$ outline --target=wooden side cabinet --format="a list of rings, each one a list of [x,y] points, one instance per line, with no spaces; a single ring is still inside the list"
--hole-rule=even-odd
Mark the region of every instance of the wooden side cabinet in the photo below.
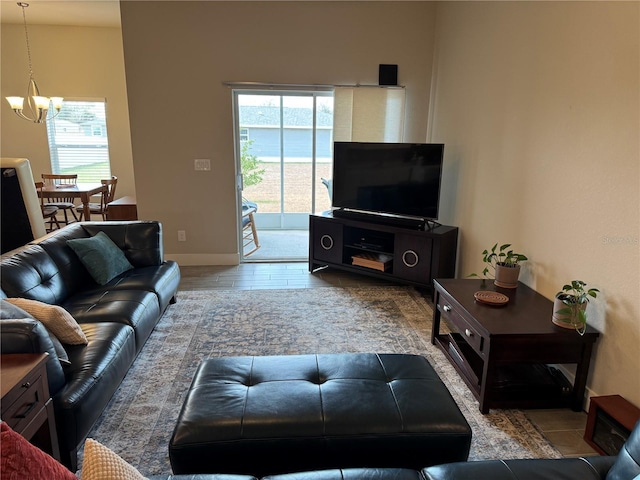
[[[131,196],[126,196],[110,202],[107,206],[107,220],[112,221],[129,221],[138,220],[136,198]]]
[[[635,425],[640,418],[640,408],[635,406],[619,395],[610,395],[591,398],[584,438],[589,445],[602,455],[616,455],[629,436]]]
[[[0,387],[1,391],[0,412],[1,418],[15,431],[20,434],[32,443],[53,456],[56,460],[60,460],[60,455],[52,400],[49,393],[46,369],[46,362],[50,359],[47,353],[41,354],[1,354],[0,359]]]

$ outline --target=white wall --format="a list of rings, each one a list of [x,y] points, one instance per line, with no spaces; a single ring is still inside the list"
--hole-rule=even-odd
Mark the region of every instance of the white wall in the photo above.
[[[285,83],[292,84],[377,84],[379,63],[399,64],[399,83],[407,86],[407,141],[423,141],[425,137],[431,74],[435,5],[424,2],[125,2],[121,3],[122,23],[139,212],[145,217],[162,219],[165,230],[166,253],[183,264],[221,264],[238,262],[237,221],[231,90],[223,85],[224,81]],[[194,172],[193,161],[196,157],[212,159],[212,172]],[[177,243],[177,230],[186,230],[187,242]]]
[[[530,258],[522,279],[549,299],[571,279],[582,279],[603,293],[588,308],[590,323],[602,333],[596,347],[588,386],[595,395],[620,394],[640,406],[640,354],[639,210],[640,162],[639,4],[634,2],[442,2],[437,5],[433,104],[429,139],[446,143],[441,221],[461,227],[459,277],[482,270],[481,251],[497,242],[509,242]]]
[[[105,98],[107,102],[107,126],[112,174],[118,176],[116,196],[134,195],[135,191],[127,101],[121,33],[119,28],[77,27],[30,25],[28,27],[35,78],[43,95],[79,98]],[[24,157],[30,160],[34,178],[39,179],[41,174],[52,172],[45,124],[36,124],[28,122],[15,115],[4,98],[10,95],[25,97],[29,78],[26,46],[23,25],[1,24],[1,72],[0,91],[2,104],[0,108],[0,150],[3,157]]]

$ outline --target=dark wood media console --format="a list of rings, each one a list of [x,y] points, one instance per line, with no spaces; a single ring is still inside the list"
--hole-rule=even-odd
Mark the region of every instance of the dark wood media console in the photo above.
[[[455,273],[458,227],[440,225],[426,230],[421,230],[400,226],[335,216],[330,211],[322,214],[310,216],[309,233],[309,270],[313,272],[320,268],[329,267],[352,271],[371,276],[433,289],[433,278],[454,277]]]

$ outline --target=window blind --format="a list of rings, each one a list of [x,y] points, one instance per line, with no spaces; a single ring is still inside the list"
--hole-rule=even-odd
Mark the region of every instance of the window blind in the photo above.
[[[404,131],[405,101],[405,88],[371,87],[336,87],[334,94],[334,141],[388,142],[402,142]]]
[[[46,123],[51,162],[51,173],[64,174],[73,173],[78,174],[78,183],[99,183],[101,179],[110,178],[111,174],[106,121],[106,101],[104,99],[95,101],[64,101],[61,111],[57,116],[53,117],[51,109]]]

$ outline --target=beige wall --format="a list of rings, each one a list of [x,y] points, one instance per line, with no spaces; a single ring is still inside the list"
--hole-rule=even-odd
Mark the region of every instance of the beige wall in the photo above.
[[[639,100],[639,3],[606,2],[444,2],[437,5],[433,103],[430,140],[446,143],[441,221],[457,225],[462,229],[458,272],[461,277],[482,269],[480,252],[497,242],[510,242],[531,259],[523,276],[525,282],[550,299],[568,281],[578,278],[603,292],[589,307],[590,322],[603,334],[598,341],[588,386],[595,394],[620,394],[640,406],[640,367],[639,196]]]
[[[135,194],[124,68],[121,33],[119,28],[99,28],[28,25],[29,34],[35,79],[43,95],[82,98],[107,98],[107,120],[112,174],[118,176],[117,196]],[[36,179],[43,173],[51,172],[50,158],[45,124],[33,124],[17,117],[9,107],[4,97],[10,95],[25,96],[28,82],[28,66],[23,25],[1,24],[1,66],[0,149],[3,157],[23,157],[29,159]]]
[[[121,3],[123,36],[139,211],[144,217],[161,219],[165,229],[166,252],[183,264],[225,264],[238,262],[237,221],[231,90],[223,85],[224,81],[318,84],[377,84],[379,63],[399,64],[399,82],[407,86],[407,141],[424,141],[426,134],[435,5],[422,2],[160,2],[125,2]],[[212,172],[194,172],[193,161],[196,157],[212,159]],[[177,243],[177,230],[186,230],[187,242]]]

